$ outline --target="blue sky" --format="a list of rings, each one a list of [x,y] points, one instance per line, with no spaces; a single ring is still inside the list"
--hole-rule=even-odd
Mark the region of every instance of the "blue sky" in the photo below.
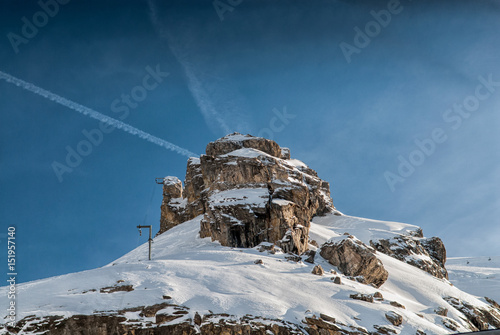
[[[500,179],[499,153],[500,99],[500,1],[440,1],[319,1],[306,4],[299,1],[218,1],[219,13],[211,1],[72,1],[47,8],[53,16],[43,14],[39,3],[8,0],[0,3],[0,70],[197,154],[203,153],[207,143],[234,131],[268,136],[290,149],[293,157],[304,161],[330,183],[333,201],[339,210],[350,215],[421,225],[426,236],[441,236],[451,256],[499,255]],[[147,240],[137,235],[136,224],[150,224],[158,231],[162,188],[154,183],[154,178],[172,175],[184,178],[187,157],[118,129],[95,136],[100,122],[0,79],[0,127],[1,235],[13,224],[17,228],[18,281],[26,281],[103,266]],[[68,150],[79,150],[88,154],[69,167],[66,161]],[[398,171],[400,156],[414,166],[404,177]],[[71,168],[58,176],[53,167],[56,162]],[[386,177],[388,171],[401,178],[390,187]],[[86,133],[94,134],[95,145],[85,147]],[[37,21],[36,34],[23,26]],[[340,46],[349,45],[357,51],[347,54]],[[420,150],[415,141],[428,144]]]

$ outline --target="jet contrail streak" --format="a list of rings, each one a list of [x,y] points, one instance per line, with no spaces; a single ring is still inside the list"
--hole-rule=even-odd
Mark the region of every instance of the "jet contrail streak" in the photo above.
[[[183,69],[187,79],[188,88],[203,116],[207,125],[211,128],[212,122],[215,121],[224,132],[225,135],[231,133],[231,129],[223,118],[218,112],[214,105],[210,96],[207,92],[202,83],[195,74],[192,67],[182,54],[173,39],[171,34],[165,29],[158,16],[156,4],[151,0],[149,0],[148,3],[150,11],[150,17],[154,27],[158,30],[161,39],[165,39],[170,50]]]
[[[174,144],[152,135],[123,122],[105,115],[94,110],[79,104],[48,91],[28,82],[24,81],[4,72],[0,71],[0,79],[2,79],[9,83],[13,84],[36,94],[74,110],[82,114],[100,121],[146,140],[150,142],[188,157],[200,156]]]

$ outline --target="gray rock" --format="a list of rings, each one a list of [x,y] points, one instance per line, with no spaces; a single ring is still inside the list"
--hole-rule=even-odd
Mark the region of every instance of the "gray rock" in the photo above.
[[[327,260],[331,264],[335,266],[345,275],[354,277],[362,279],[367,284],[372,284],[376,287],[380,287],[388,278],[388,273],[379,259],[375,255],[374,250],[355,238],[349,235],[345,235],[343,239],[335,242],[329,241],[322,245],[320,255]]]
[[[443,242],[438,237],[424,238],[413,236],[406,236],[402,235],[391,239],[382,239],[369,242],[371,246],[378,251],[419,268],[438,278],[448,278],[448,273],[444,266],[446,259],[446,251]],[[415,235],[421,236],[421,229]],[[414,255],[419,255],[425,257],[414,257]]]
[[[401,325],[403,321],[403,317],[399,314],[393,311],[389,311],[385,313],[385,318],[395,326],[399,326]]]
[[[174,177],[169,177],[170,183],[164,186],[164,197],[161,209],[160,234],[177,225],[202,214],[203,218],[200,224],[200,237],[210,237],[225,246],[240,247],[253,247],[263,242],[271,242],[286,252],[300,255],[308,249],[308,237],[310,222],[314,215],[322,215],[335,210],[330,197],[329,184],[317,177],[317,173],[304,165],[294,163],[282,158],[289,158],[289,150],[283,149],[275,142],[267,139],[234,133],[207,145],[206,155],[189,159],[183,189],[180,181]],[[246,189],[239,193],[231,191],[239,189]],[[246,195],[252,197],[247,202]]]

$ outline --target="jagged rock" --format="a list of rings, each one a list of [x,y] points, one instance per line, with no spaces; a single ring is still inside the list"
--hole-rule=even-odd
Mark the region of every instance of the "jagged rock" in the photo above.
[[[401,325],[403,321],[403,317],[399,314],[393,311],[389,311],[385,313],[385,318],[395,326],[399,326]]]
[[[403,305],[396,301],[391,301],[390,304],[391,305],[395,307],[402,308],[402,309],[406,309],[407,308]]]
[[[397,332],[393,329],[387,327],[385,326],[375,325],[373,326],[377,331],[373,333],[370,334],[373,335],[388,335],[397,334]]]
[[[327,260],[331,264],[335,266],[344,274],[348,276],[360,277],[367,284],[374,284],[375,287],[379,287],[388,279],[388,273],[379,259],[375,255],[375,251],[357,239],[349,235],[345,235],[340,241],[327,241],[321,248],[320,255]]]
[[[383,296],[381,292],[378,291],[373,294],[374,298],[381,300],[383,300]]]
[[[340,285],[341,283],[341,278],[339,276],[335,276],[337,277],[332,278],[333,282],[336,284]]]
[[[500,310],[500,305],[494,300],[490,298],[486,297],[483,298],[490,304]]]
[[[422,245],[426,250],[434,261],[436,261],[440,266],[444,268],[446,260],[446,249],[442,240],[438,237],[432,237],[430,238],[423,238],[419,240]]]
[[[210,156],[215,156],[224,155],[233,151],[244,148],[251,148],[259,150],[277,158],[282,158],[282,149],[276,142],[264,138],[256,137],[249,135],[244,135],[237,133],[233,133],[213,142],[209,143],[206,148],[206,154]]]
[[[199,326],[200,326],[202,322],[202,318],[201,317],[198,313],[197,311],[194,316],[194,321],[193,319],[194,324],[198,325]]]
[[[187,218],[185,211],[185,202],[182,197],[183,193],[182,182],[176,177],[169,176],[164,178],[163,183],[163,199],[161,207],[160,229],[159,234],[185,221]]]
[[[460,327],[458,323],[452,319],[446,317],[442,319],[442,322],[444,326],[453,331],[458,331],[459,327]]]
[[[324,273],[324,271],[322,267],[320,266],[322,265],[316,265],[313,269],[311,273],[313,274],[322,276]]]
[[[290,159],[290,152],[289,148],[282,147],[281,150],[281,157],[279,158],[284,159],[286,159],[284,160]]]
[[[305,320],[308,325],[314,329],[324,329],[336,331],[338,331],[341,329],[336,325],[334,324],[335,320],[334,318],[333,321],[326,320],[322,318],[316,318],[316,316],[312,316],[314,317],[306,317]]]
[[[170,305],[171,304],[165,303],[160,303],[162,304],[157,304],[150,306],[142,307],[142,310],[139,315],[141,316],[148,317],[152,317],[156,315],[158,311]]]
[[[472,331],[483,330],[489,329],[490,325],[494,328],[500,328],[500,314],[498,310],[494,307],[487,308],[487,309],[474,306],[473,305],[454,297],[444,297],[443,299],[449,303],[452,306],[463,314],[464,314],[468,321],[470,322]]]
[[[198,158],[192,157],[188,159],[184,184],[184,192],[187,202],[185,211],[186,215],[185,219],[190,219],[195,217],[204,213],[204,206],[203,202],[201,198],[204,187],[203,175],[202,175],[200,159]]]
[[[121,291],[129,292],[134,290],[132,285],[122,285],[120,286],[115,286],[105,287],[100,289],[100,293],[106,293],[123,292]]]
[[[358,294],[354,294],[350,295],[350,298],[357,300],[360,300],[368,302],[373,303],[374,301],[373,295],[357,293]]]
[[[253,262],[256,264],[263,264],[263,260],[262,259],[258,259]]]
[[[286,256],[285,255],[285,259],[287,259],[289,261],[295,262],[297,263],[301,261],[302,260],[301,256],[299,256],[294,254],[290,254]]]
[[[329,184],[318,177],[316,172],[297,160],[290,160],[289,150],[279,146],[276,142],[262,138],[235,133],[224,137],[207,145],[206,154],[198,158],[190,158],[186,169],[185,188],[182,190],[182,184],[176,177],[167,177],[164,181],[164,196],[159,234],[183,222],[203,214],[203,218],[200,223],[200,237],[210,237],[225,246],[240,247],[253,247],[263,242],[269,242],[274,244],[285,252],[300,254],[308,249],[308,235],[310,223],[313,216],[335,211],[330,196]]]
[[[302,331],[295,325],[282,321],[246,316],[240,319],[232,318],[227,315],[214,315],[204,316],[202,321],[200,316],[196,313],[194,322],[187,321],[175,323],[165,324],[181,318],[183,315],[174,315],[162,313],[157,313],[154,322],[138,323],[127,323],[127,317],[115,315],[75,315],[65,319],[60,316],[52,316],[41,319],[39,323],[32,324],[28,327],[22,327],[28,321],[33,321],[26,318],[20,321],[18,326],[8,329],[13,333],[19,333],[22,329],[24,333],[41,333],[53,335],[63,335],[86,334],[98,335],[121,334],[150,335],[194,335],[200,333],[206,335],[241,334],[264,335],[272,334],[281,335],[303,335]],[[329,329],[341,329],[330,323],[324,321],[317,328],[324,334],[334,334],[325,331]]]
[[[304,254],[307,258],[304,261],[308,263],[314,264],[315,254],[316,256],[316,251],[312,250],[309,250],[304,253]]]
[[[260,244],[259,245],[257,249],[259,252],[263,252],[266,251],[272,254],[275,254],[276,250],[275,249],[275,245],[270,243],[264,242]]]
[[[444,316],[446,317],[448,313],[448,309],[443,307],[439,307],[434,310],[434,312],[438,315]]]
[[[443,278],[448,279],[448,273],[444,266],[446,259],[446,251],[443,243],[440,238],[436,237],[428,238],[421,238],[421,229],[414,234],[419,237],[413,236],[402,235],[389,239],[381,239],[374,241],[370,241],[371,246],[378,251],[417,267],[425,271],[438,278]]]

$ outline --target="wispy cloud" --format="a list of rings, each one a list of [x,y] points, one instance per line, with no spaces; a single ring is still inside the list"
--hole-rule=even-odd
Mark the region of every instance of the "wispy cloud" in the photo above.
[[[224,85],[219,77],[217,82],[213,83],[213,75],[211,80],[207,80],[197,67],[188,59],[186,47],[180,45],[177,38],[173,36],[172,32],[163,24],[160,18],[158,9],[154,1],[149,0],[150,15],[152,23],[157,30],[160,36],[168,45],[169,49],[182,68],[187,80],[187,86],[199,109],[211,131],[219,135],[221,131],[225,134],[235,131],[249,131],[249,124],[245,121],[246,113],[241,112],[241,98],[238,93],[233,90],[229,89],[229,85]],[[205,66],[202,71],[207,71]],[[189,41],[185,41],[187,46]]]

